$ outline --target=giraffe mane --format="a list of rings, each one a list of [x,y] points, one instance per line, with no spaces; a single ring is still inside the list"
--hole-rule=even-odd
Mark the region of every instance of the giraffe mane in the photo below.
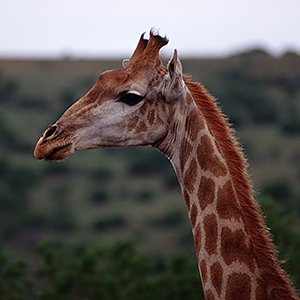
[[[264,217],[258,205],[253,196],[254,192],[247,172],[248,164],[244,154],[237,140],[234,136],[235,131],[232,128],[227,119],[222,113],[215,100],[199,83],[194,83],[189,81],[189,77],[185,75],[184,79],[187,87],[191,93],[196,104],[206,120],[209,129],[215,138],[217,143],[227,162],[228,166],[236,192],[240,204],[244,213],[243,218],[246,226],[249,230],[258,260],[258,262],[264,270],[273,287],[276,294],[280,299],[298,299],[294,290],[286,273],[279,265],[283,262],[276,259],[276,251],[271,239],[270,233],[265,225]]]

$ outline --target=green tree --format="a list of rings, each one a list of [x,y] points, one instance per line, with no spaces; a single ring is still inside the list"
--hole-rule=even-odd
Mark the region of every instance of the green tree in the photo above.
[[[274,237],[274,244],[278,247],[279,253],[279,259],[286,261],[283,266],[291,276],[291,278],[296,286],[300,286],[300,242],[300,230],[296,227],[297,215],[293,213],[283,213],[283,211],[276,203],[271,197],[266,196],[262,198],[261,203],[262,208],[266,215],[267,219],[267,225],[271,228],[271,232]]]

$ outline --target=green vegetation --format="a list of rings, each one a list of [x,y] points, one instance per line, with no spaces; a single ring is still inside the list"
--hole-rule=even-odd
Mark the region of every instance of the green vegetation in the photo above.
[[[120,61],[75,61],[71,60],[51,61],[0,61],[0,236],[4,249],[12,263],[7,262],[5,257],[0,258],[2,282],[2,299],[57,299],[80,299],[81,293],[91,297],[100,297],[91,285],[80,292],[78,282],[86,251],[92,251],[100,262],[99,266],[109,268],[109,252],[114,246],[113,240],[118,237],[133,236],[139,240],[139,249],[130,243],[131,251],[136,251],[138,257],[143,256],[147,276],[134,279],[129,292],[132,299],[152,286],[154,290],[166,289],[159,294],[163,299],[176,298],[170,294],[179,287],[170,280],[188,281],[187,286],[200,279],[193,276],[184,279],[180,273],[180,262],[195,269],[190,274],[197,273],[192,235],[184,201],[174,172],[168,160],[152,148],[103,149],[76,153],[67,161],[60,163],[37,162],[32,156],[33,148],[43,129],[57,119],[65,109],[88,90],[104,70],[121,67]],[[193,81],[200,81],[219,99],[220,105],[233,124],[250,160],[250,174],[258,193],[280,252],[280,258],[287,260],[285,265],[297,286],[300,286],[299,264],[300,162],[300,56],[291,53],[275,58],[260,50],[256,50],[223,59],[183,59],[184,72],[193,75]],[[70,260],[66,258],[64,268],[54,270],[51,276],[47,272],[31,279],[27,275],[36,273],[41,267],[32,251],[46,238],[51,238],[55,242],[47,244],[51,253],[71,251]],[[165,260],[174,251],[186,253],[186,257],[176,264]],[[50,268],[46,246],[40,246],[39,254],[46,268]],[[97,280],[96,275],[98,268],[94,267],[84,274]],[[87,245],[97,243],[105,239],[110,246],[93,246]],[[107,295],[114,300],[107,281]],[[65,296],[57,297],[61,289],[66,291]],[[186,288],[192,293],[200,287]],[[66,248],[69,244],[86,246]],[[149,253],[141,255],[140,249]],[[26,261],[27,267],[18,260]],[[194,299],[192,294],[186,299]],[[50,259],[59,259],[59,255]],[[183,291],[177,291],[180,296]]]
[[[281,208],[277,205],[273,199],[269,197],[262,198],[261,204],[267,218],[267,225],[271,228],[271,232],[274,237],[274,244],[278,247],[279,253],[279,259],[285,261],[284,267],[287,270],[296,286],[300,287],[300,262],[299,258],[300,240],[300,230],[296,227],[298,215],[294,213],[283,213]]]
[[[41,299],[46,300],[103,299],[107,300],[126,299],[151,299],[155,298],[160,300],[175,299],[181,300],[186,299],[203,299],[198,270],[195,266],[196,261],[183,254],[174,254],[167,261],[151,257],[137,249],[136,242],[129,240],[119,240],[108,246],[101,245],[65,246],[49,241],[45,241],[39,245],[36,251],[42,260],[35,275],[26,275],[26,265],[22,262],[8,262],[4,254],[0,252],[0,295],[2,300],[10,300],[14,299],[25,300]]]
[[[120,239],[109,245],[99,244],[73,244],[59,243],[48,240],[43,242],[37,247],[35,254],[40,258],[40,262],[35,271],[29,274],[25,263],[21,261],[9,262],[1,248],[0,257],[0,295],[3,300],[28,300],[41,299],[45,300],[102,299],[110,300],[121,299],[151,299],[155,298],[160,300],[175,299],[182,300],[186,299],[195,300],[204,299],[199,276],[196,259],[183,254],[173,254],[168,258],[151,256],[138,249],[136,239]],[[300,263],[299,258],[300,230],[295,228],[294,222],[296,218],[291,214],[285,215],[270,197],[265,197],[261,203],[265,211],[276,242],[280,250],[280,259],[289,258],[284,267],[292,274],[293,281],[299,286],[300,282]]]

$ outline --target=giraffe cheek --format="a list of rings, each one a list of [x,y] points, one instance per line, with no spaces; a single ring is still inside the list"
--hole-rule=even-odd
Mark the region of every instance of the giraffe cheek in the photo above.
[[[136,127],[137,123],[138,125],[139,120],[138,116],[135,116],[129,120],[126,127],[126,124],[123,125],[125,125],[128,132],[132,132]]]

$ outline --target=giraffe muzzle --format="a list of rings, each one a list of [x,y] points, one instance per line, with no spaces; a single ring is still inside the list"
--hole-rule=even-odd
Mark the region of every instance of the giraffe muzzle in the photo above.
[[[63,160],[67,158],[74,152],[72,144],[66,137],[61,136],[62,131],[57,124],[53,124],[55,125],[50,125],[46,128],[41,137],[37,143],[34,152],[34,157],[40,160],[44,159],[48,161],[58,161]]]

